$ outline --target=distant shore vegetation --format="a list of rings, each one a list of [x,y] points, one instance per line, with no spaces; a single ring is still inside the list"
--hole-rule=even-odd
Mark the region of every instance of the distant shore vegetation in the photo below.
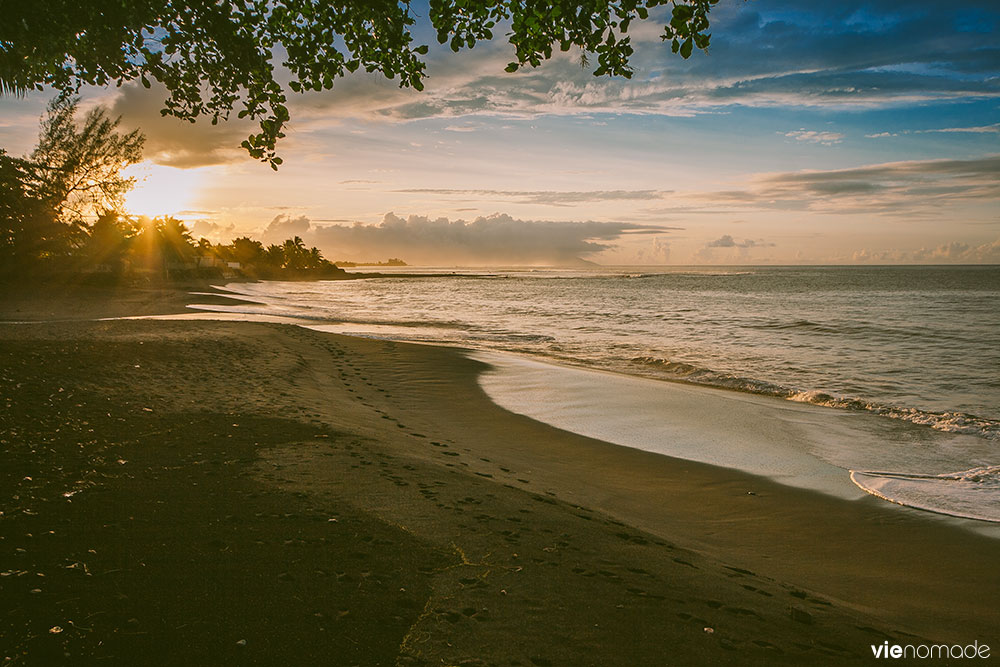
[[[383,262],[379,261],[356,261],[338,260],[334,263],[339,267],[398,267],[402,267],[409,266],[406,262],[398,258],[390,258]]]
[[[41,126],[38,146],[27,157],[15,158],[0,148],[0,282],[76,279],[137,284],[198,277],[293,279],[333,278],[345,274],[315,247],[307,247],[299,236],[267,246],[246,236],[225,244],[213,244],[205,239],[195,241],[182,221],[168,216],[151,218],[131,216],[124,211],[124,196],[134,185],[134,179],[123,177],[122,169],[141,160],[144,137],[140,132],[119,133],[117,119],[109,118],[104,108],[96,107],[77,122],[78,99],[61,96],[51,102]]]

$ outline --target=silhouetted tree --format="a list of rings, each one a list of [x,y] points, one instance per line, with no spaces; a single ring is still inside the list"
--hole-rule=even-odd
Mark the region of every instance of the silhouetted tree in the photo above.
[[[282,246],[284,257],[283,267],[295,271],[302,270],[308,268],[308,260],[309,252],[306,248],[303,241],[300,236],[296,236],[291,239],[286,240]]]
[[[169,216],[158,219],[156,227],[161,239],[161,246],[168,261],[179,262],[189,262],[195,254],[195,250],[191,233],[181,221]]]
[[[140,159],[143,136],[137,131],[122,135],[117,131],[118,121],[109,119],[104,109],[97,108],[89,112],[80,124],[76,123],[77,101],[61,95],[50,103],[41,127],[38,145],[27,159],[12,158],[0,150],[0,256],[5,259],[2,273],[13,274],[43,273],[72,268],[71,255],[79,253],[88,240],[87,217],[120,209],[125,194],[134,182],[121,176],[122,168]]]
[[[317,247],[311,247],[309,250],[307,260],[307,268],[313,270],[325,268],[332,263],[324,258]]]
[[[56,213],[56,204],[41,191],[34,165],[24,159],[12,158],[0,149],[0,274],[9,277],[36,271],[44,264],[51,264],[52,260],[67,256],[78,243],[83,234],[82,230],[67,227],[58,220]]]
[[[115,211],[105,210],[89,229],[89,236],[83,248],[82,259],[86,268],[106,266],[111,273],[118,275],[124,272],[124,260],[131,247],[131,241],[137,236],[138,228],[134,220]]]
[[[261,130],[242,143],[250,155],[278,167],[275,144],[289,118],[285,83],[291,92],[330,89],[337,78],[361,69],[399,80],[401,86],[422,90],[428,46],[415,44],[411,27],[416,23],[409,0],[242,0],[238,2],[200,0],[35,0],[4,3],[0,34],[0,92],[16,94],[48,85],[64,92],[76,92],[82,84],[104,85],[137,79],[149,88],[151,78],[162,82],[169,92],[163,113],[192,121],[205,114],[217,123],[240,104],[239,116],[258,120]],[[627,33],[633,20],[647,20],[651,8],[671,4],[672,14],[662,36],[684,59],[710,43],[708,12],[719,0],[604,0],[532,2],[517,0],[429,0],[429,18],[438,41],[456,51],[493,38],[495,29],[505,30],[516,59],[505,68],[511,72],[526,64],[534,67],[551,57],[554,49],[580,48],[583,60],[596,57],[595,75],[631,76],[632,45]],[[284,71],[275,73],[276,56]]]
[[[263,263],[266,255],[266,250],[261,242],[245,237],[240,237],[233,240],[231,245],[233,261],[239,262],[242,266],[254,266]]]
[[[135,179],[122,177],[122,169],[141,160],[144,137],[138,130],[125,134],[118,133],[119,119],[110,119],[104,107],[97,107],[88,112],[80,125],[76,121],[79,99],[59,96],[49,103],[41,128],[38,145],[30,155],[31,168],[35,170],[35,198],[55,203],[57,219],[69,225],[82,225],[86,217],[99,211],[120,210],[124,202],[124,197],[134,184]]]
[[[283,245],[270,244],[266,249],[263,263],[265,268],[275,272],[279,271],[285,267],[285,253]]]
[[[168,216],[154,219],[146,218],[141,219],[139,225],[140,231],[131,245],[131,259],[136,267],[154,276],[158,275],[167,278],[184,273],[191,269],[195,250],[189,230],[181,221]]]

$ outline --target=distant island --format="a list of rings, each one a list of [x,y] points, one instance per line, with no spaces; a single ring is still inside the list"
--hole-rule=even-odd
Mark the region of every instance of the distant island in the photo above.
[[[342,261],[335,261],[334,264],[339,267],[365,267],[370,266],[387,267],[399,267],[408,266],[408,264],[402,260],[397,258],[390,258],[383,262],[364,262]]]

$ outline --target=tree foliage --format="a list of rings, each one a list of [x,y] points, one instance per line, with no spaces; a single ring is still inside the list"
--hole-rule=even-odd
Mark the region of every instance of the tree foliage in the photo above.
[[[227,262],[239,262],[242,273],[254,277],[284,277],[304,275],[327,276],[342,273],[333,263],[324,258],[320,250],[315,247],[307,248],[300,236],[287,239],[281,244],[273,244],[265,247],[261,242],[245,236],[234,239],[230,244],[212,245],[202,238],[203,250]]]
[[[36,198],[33,183],[35,170],[28,161],[7,155],[5,151],[0,150],[0,269],[14,271],[27,262],[34,262],[41,258],[66,254],[72,242],[68,229],[58,221],[50,202]]]
[[[28,158],[14,158],[0,150],[0,258],[9,270],[18,271],[67,258],[87,242],[89,220],[106,212],[119,210],[134,180],[121,176],[122,168],[141,159],[142,136],[138,131],[122,134],[117,131],[118,121],[109,118],[102,107],[88,112],[82,122],[77,123],[78,100],[61,95],[50,103],[41,127],[38,145]]]
[[[48,105],[47,114],[42,123],[38,145],[30,155],[31,168],[35,171],[35,197],[52,203],[57,208],[57,218],[68,224],[78,224],[96,212],[121,209],[125,194],[134,186],[134,179],[121,176],[122,169],[141,160],[144,137],[138,130],[125,134],[118,133],[119,120],[109,118],[104,107],[96,107],[86,114],[81,124],[76,123],[79,99],[59,95]]]
[[[266,248],[259,242],[244,236],[227,245],[214,245],[203,238],[196,244],[186,224],[172,217],[134,218],[123,213],[124,196],[135,180],[122,177],[121,168],[140,159],[143,137],[138,131],[125,134],[117,132],[118,121],[110,119],[103,108],[92,109],[79,124],[75,118],[79,101],[62,95],[51,102],[43,122],[38,145],[28,158],[13,158],[0,148],[0,282],[29,280],[97,278],[114,280],[143,281],[195,276],[224,277],[231,263],[238,263],[242,275],[257,278],[326,278],[342,276],[344,272],[323,257],[317,247],[307,248],[299,236]]]
[[[19,93],[49,85],[63,91],[76,92],[82,84],[103,85],[138,80],[148,87],[154,78],[170,91],[161,113],[192,121],[207,115],[213,123],[227,119],[232,111],[258,121],[260,129],[242,143],[251,156],[277,167],[281,162],[274,149],[289,119],[286,88],[295,93],[331,89],[336,79],[361,69],[399,80],[399,86],[422,90],[428,45],[415,43],[413,29],[417,18],[409,0],[231,0],[39,0],[5,4],[0,30],[0,93]],[[632,76],[629,59],[634,52],[627,32],[633,20],[645,20],[656,6],[673,5],[663,36],[674,52],[687,59],[695,47],[705,49],[710,43],[708,12],[719,0],[585,0],[581,2],[525,0],[429,0],[429,18],[438,41],[456,51],[493,38],[496,31],[504,31],[516,57],[506,68],[510,73],[524,66],[537,66],[557,49],[581,48],[584,57],[596,57],[595,75]]]
[[[107,266],[110,273],[120,274],[124,271],[133,240],[137,236],[139,229],[138,222],[115,211],[104,211],[89,229],[89,235],[80,252],[81,264],[85,267]]]

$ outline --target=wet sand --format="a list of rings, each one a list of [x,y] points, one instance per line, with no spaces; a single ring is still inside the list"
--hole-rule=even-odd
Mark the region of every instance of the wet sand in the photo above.
[[[0,443],[5,453],[0,511],[0,650],[7,664],[491,664],[504,665],[711,664],[846,664],[869,661],[871,643],[997,643],[1000,542],[871,498],[851,502],[781,486],[751,475],[620,447],[561,431],[503,410],[489,401],[475,381],[483,365],[452,349],[342,337],[285,325],[229,322],[82,321],[0,325]],[[39,320],[69,311],[54,296],[0,300],[0,319]],[[94,293],[74,296],[74,317],[121,315],[129,304]],[[138,299],[149,314],[183,307],[186,294]]]
[[[233,279],[193,279],[180,283],[136,287],[124,285],[116,286],[102,286],[79,283],[62,284],[54,283],[39,285],[0,285],[0,321],[57,321],[170,314],[184,312],[193,298],[190,292],[200,292],[199,302],[209,304],[228,304],[239,303],[236,299],[223,296],[212,296],[213,286],[231,283]]]

